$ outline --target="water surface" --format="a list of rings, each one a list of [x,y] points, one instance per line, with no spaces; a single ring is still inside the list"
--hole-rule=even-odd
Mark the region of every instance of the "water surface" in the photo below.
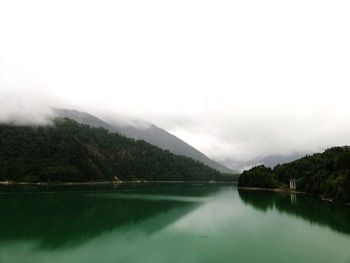
[[[15,262],[31,263],[52,262],[114,262],[118,263],[131,262],[153,263],[162,262],[179,262],[183,263],[208,262],[337,262],[350,263],[350,207],[322,201],[314,197],[271,192],[239,190],[233,185],[207,184],[159,183],[77,186],[0,186],[0,263]]]

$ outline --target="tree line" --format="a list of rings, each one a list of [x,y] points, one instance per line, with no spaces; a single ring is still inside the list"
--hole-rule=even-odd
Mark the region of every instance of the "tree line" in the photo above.
[[[340,201],[346,202],[350,202],[350,146],[344,146],[342,147],[334,147],[326,150],[322,153],[317,153],[286,164],[278,165],[272,169],[262,165],[243,172],[238,181],[238,186],[247,186],[269,188],[288,187],[290,179],[296,179],[297,189],[299,191],[320,195]]]
[[[78,123],[70,119],[55,119],[53,125],[43,126],[16,126],[4,124],[0,124],[0,181],[49,182],[79,182],[125,180],[148,180],[152,181],[159,180],[169,181],[173,180],[190,181],[207,181],[211,180],[222,181],[231,181],[235,178],[230,175],[222,174],[200,162],[184,156],[178,156],[141,140],[130,139],[117,133],[111,133],[105,129],[92,127]]]

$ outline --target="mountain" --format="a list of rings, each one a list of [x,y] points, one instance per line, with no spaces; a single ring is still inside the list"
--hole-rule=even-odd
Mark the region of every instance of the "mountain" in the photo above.
[[[232,173],[232,170],[212,160],[196,149],[180,139],[155,125],[147,123],[141,127],[130,125],[123,126],[117,123],[108,123],[88,113],[75,110],[57,109],[57,116],[63,118],[68,118],[73,119],[80,123],[89,125],[95,127],[102,127],[110,131],[117,132],[131,138],[138,140],[143,140],[160,148],[171,152],[177,155],[182,155],[204,163],[210,167],[225,173]]]
[[[58,118],[66,118],[74,120],[79,123],[88,125],[92,127],[101,127],[106,129],[111,132],[119,132],[109,124],[94,116],[90,114],[83,112],[75,110],[59,109],[55,109],[55,116]]]
[[[272,169],[261,165],[253,168],[248,171],[244,171],[239,178],[238,186],[246,187],[277,188],[281,187],[289,190],[289,180],[294,179],[296,183],[296,190],[308,193],[320,195],[324,197],[344,202],[350,202],[350,146],[344,146],[342,147],[335,147],[328,149],[322,153],[313,154],[286,164],[278,165]]]
[[[279,164],[282,164],[294,161],[306,155],[306,153],[291,153],[293,154],[285,155],[270,155],[262,157],[262,156],[257,157],[251,160],[242,162],[243,161],[238,161],[234,159],[227,159],[222,162],[228,167],[233,170],[242,171],[250,168],[255,166],[262,165],[272,168]]]
[[[301,153],[292,153],[294,154],[286,155],[271,155],[261,158],[259,158],[259,163],[265,165],[265,166],[273,168],[279,164],[282,164],[294,161],[295,160],[299,159],[305,156],[307,154]]]
[[[199,161],[209,166],[210,167],[220,171],[229,173],[233,172],[233,171],[209,158],[205,155],[179,138],[160,128],[155,125],[151,124],[148,128],[138,128],[133,126],[121,127],[123,126],[112,125],[115,129],[126,136],[139,140],[144,140],[163,149],[168,150],[174,154],[186,156]]]
[[[184,156],[179,156],[140,140],[136,141],[116,133],[112,133],[105,129],[88,126],[67,118],[54,120],[54,124],[50,126],[17,126],[0,124],[0,181],[49,182],[84,182],[129,180],[168,181],[201,181],[233,179],[233,177],[224,175],[200,162]]]

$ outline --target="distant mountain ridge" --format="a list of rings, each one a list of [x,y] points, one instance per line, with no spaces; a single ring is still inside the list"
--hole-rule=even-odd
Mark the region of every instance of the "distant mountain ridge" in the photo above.
[[[212,160],[202,153],[182,140],[153,124],[150,124],[146,127],[140,128],[130,125],[123,126],[116,123],[108,123],[88,113],[76,110],[60,109],[56,109],[57,116],[61,118],[70,118],[80,123],[89,125],[93,127],[102,127],[112,132],[117,132],[128,137],[138,140],[143,140],[160,148],[171,152],[177,155],[182,155],[199,161],[221,172],[232,173],[232,170]]]
[[[243,162],[235,160],[236,159],[226,159],[226,160],[222,162],[228,167],[231,169],[236,170],[246,170],[258,165],[264,165],[267,167],[274,168],[276,165],[281,164],[287,163],[301,158],[308,154],[306,153],[292,153],[288,155],[277,155],[279,154],[264,156],[265,157],[260,156],[248,161]]]

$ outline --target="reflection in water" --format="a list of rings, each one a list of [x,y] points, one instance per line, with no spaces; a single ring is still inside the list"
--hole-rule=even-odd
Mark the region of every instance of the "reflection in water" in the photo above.
[[[274,192],[270,191],[252,191],[239,189],[239,195],[244,203],[248,204],[259,210],[265,211],[276,209],[281,212],[299,217],[313,224],[317,224],[327,226],[342,233],[350,234],[350,208],[343,205],[323,201],[318,198],[313,196]]]
[[[158,230],[176,219],[175,215],[180,216],[188,212],[200,199],[195,196],[183,196],[183,191],[193,190],[193,194],[208,194],[213,191],[209,188],[199,192],[199,187],[194,188],[187,185],[166,185],[170,193],[175,192],[179,194],[178,196],[153,194],[161,184],[156,184],[152,189],[150,184],[146,184],[144,188],[139,184],[125,184],[119,185],[118,192],[110,192],[113,185],[97,186],[79,186],[81,190],[89,192],[87,193],[77,192],[77,185],[67,187],[57,185],[62,192],[51,192],[54,190],[45,185],[41,191],[50,192],[50,194],[12,194],[0,195],[0,216],[1,220],[0,229],[0,240],[34,240],[44,247],[51,248],[59,247],[68,243],[73,244],[80,243],[106,232],[119,228],[124,225],[140,223],[147,219],[159,214],[166,213],[176,208],[178,209],[171,221],[158,222],[154,225],[149,225],[142,231],[149,232]],[[108,191],[101,194],[101,190]]]
[[[350,258],[350,240],[348,235],[340,234],[322,226],[326,225],[334,229],[328,222],[317,217],[324,214],[316,214],[311,218],[303,213],[313,205],[319,210],[325,209],[329,212],[338,213],[338,217],[347,217],[348,211],[341,215],[341,207],[326,208],[331,204],[304,196],[298,196],[297,202],[292,204],[290,196],[271,192],[239,191],[231,185],[194,184],[157,184],[153,186],[149,184],[119,186],[115,189],[99,187],[80,192],[63,189],[59,193],[47,194],[12,194],[0,195],[0,262],[22,262],[26,263],[57,262],[117,262],[144,263],[165,262],[169,263],[258,262],[348,262]],[[348,229],[343,225],[336,230],[345,233],[339,229]],[[317,224],[309,225],[310,221]]]
[[[297,194],[293,193],[290,193],[291,204],[296,204],[297,202]]]

